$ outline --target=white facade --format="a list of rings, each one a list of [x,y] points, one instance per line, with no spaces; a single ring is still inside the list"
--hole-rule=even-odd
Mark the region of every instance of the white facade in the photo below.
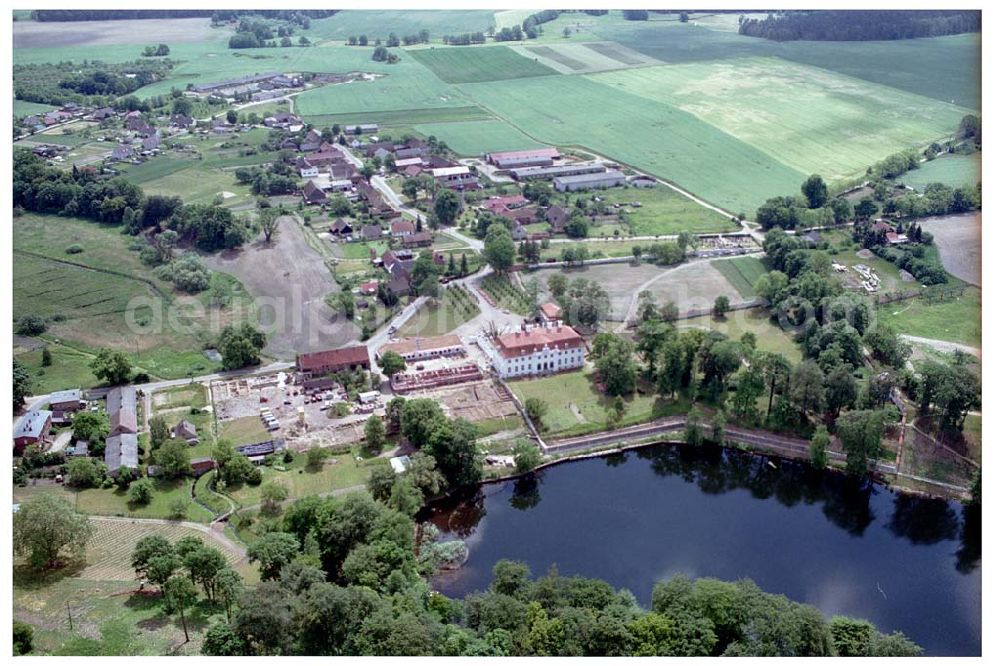
[[[510,357],[503,355],[500,351],[491,341],[481,338],[480,345],[488,355],[495,370],[501,378],[509,378],[549,374],[572,370],[584,366],[585,348],[583,344],[573,347],[553,348],[546,346],[531,353]]]

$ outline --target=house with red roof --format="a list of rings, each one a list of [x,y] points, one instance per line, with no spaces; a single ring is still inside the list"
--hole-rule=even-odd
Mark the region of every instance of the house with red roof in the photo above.
[[[561,372],[583,367],[586,348],[585,340],[576,330],[560,321],[554,321],[532,326],[524,324],[519,330],[494,337],[483,336],[480,345],[488,355],[495,370],[503,378],[540,375]]]

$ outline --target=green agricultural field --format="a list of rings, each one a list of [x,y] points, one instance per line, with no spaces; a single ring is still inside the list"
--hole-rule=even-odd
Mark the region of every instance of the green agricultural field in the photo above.
[[[779,162],[765,153],[676,108],[580,76],[560,76],[462,85],[462,91],[538,141],[563,146],[579,145],[671,181],[734,213],[754,210],[768,197],[796,191],[806,175]]]
[[[717,260],[710,262],[737,290],[745,298],[752,299],[755,295],[753,286],[758,279],[768,271],[760,259],[753,257],[737,257],[739,258]]]
[[[140,185],[198,165],[200,162],[194,159],[176,158],[169,156],[159,156],[137,165],[130,165],[122,169],[122,175],[129,181]]]
[[[473,156],[489,152],[511,150],[522,150],[543,147],[541,143],[532,139],[511,125],[501,120],[483,120],[468,122],[445,122],[429,124],[419,124],[414,126],[415,130],[426,136],[434,136],[443,141],[453,150],[460,155]]]
[[[933,303],[917,298],[885,305],[878,308],[878,315],[882,321],[888,322],[899,333],[979,347],[982,345],[982,291],[970,286],[961,297],[941,303]]]
[[[485,120],[489,120],[494,117],[479,106],[459,106],[451,107],[416,109],[405,109],[389,111],[367,112],[362,111],[342,114],[333,114],[303,115],[304,120],[321,127],[336,124],[376,123],[382,126],[392,127],[394,132],[403,127],[418,123],[450,123]]]
[[[534,13],[534,10],[528,9],[519,9],[515,10],[503,10],[494,12],[494,24],[497,29],[501,29],[507,27],[521,26],[524,20]]]
[[[624,67],[639,66],[659,64],[659,61],[612,42],[587,42],[565,41],[537,45],[532,42],[512,47],[516,51],[564,74],[578,74],[620,69]]]
[[[593,75],[594,80],[688,112],[803,173],[819,173],[833,182],[862,174],[869,165],[890,154],[911,147],[921,147],[951,134],[968,110],[930,98],[918,96],[813,67],[808,67],[773,58],[755,58],[632,69]]]
[[[779,42],[741,36],[735,32],[716,30],[691,24],[605,20],[593,22],[593,30],[603,39],[612,40],[666,63],[685,63],[774,56],[790,61],[823,68],[849,76],[969,108],[980,107],[981,55],[981,34],[967,34],[932,38],[853,42],[823,42],[801,41]]]
[[[490,10],[371,10],[359,11],[345,10],[331,17],[312,21],[310,29],[302,33],[313,39],[345,40],[350,36],[367,35],[372,42],[377,36],[385,40],[391,31],[400,36],[417,33],[423,29],[429,30],[433,41],[437,41],[442,35],[484,31],[494,24],[494,12]]]
[[[558,72],[542,64],[536,62],[504,46],[487,46],[483,47],[467,47],[437,48],[413,50],[408,53],[432,71],[443,81],[454,84],[484,82],[554,75]]]
[[[23,100],[13,99],[13,116],[20,118],[26,116],[43,114],[58,108],[52,105],[29,102]]]
[[[982,154],[978,152],[973,154],[963,155],[946,155],[921,164],[919,169],[910,171],[895,179],[920,191],[923,191],[928,184],[938,182],[954,187],[976,184],[982,180]]]
[[[595,384],[595,374],[580,370],[537,379],[512,380],[508,385],[522,402],[530,398],[539,398],[547,404],[548,410],[543,418],[544,436],[568,437],[606,429],[611,400],[599,392]],[[626,412],[621,425],[631,425],[673,414],[684,413],[688,403],[681,401],[669,404],[653,394],[650,386],[643,386],[645,393],[637,393],[626,399]]]
[[[770,320],[770,314],[766,309],[734,310],[721,319],[710,315],[681,320],[678,324],[679,328],[698,328],[721,332],[731,339],[738,340],[748,331],[756,336],[756,349],[763,351],[772,352],[783,355],[795,364],[803,359],[801,348],[795,341],[792,333],[783,330]]]

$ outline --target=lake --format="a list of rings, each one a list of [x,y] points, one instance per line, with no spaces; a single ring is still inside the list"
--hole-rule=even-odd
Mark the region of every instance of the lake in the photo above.
[[[828,616],[842,614],[870,620],[883,632],[900,630],[923,647],[928,655],[980,655],[981,647],[980,511],[955,502],[915,498],[879,487],[860,489],[840,474],[815,472],[803,465],[742,452],[711,447],[696,449],[665,444],[632,452],[568,463],[547,469],[534,478],[486,485],[473,497],[437,506],[427,513],[446,537],[466,539],[470,556],[463,568],[435,576],[434,588],[455,598],[489,586],[492,566],[502,558],[525,561],[537,577],[555,565],[561,574],[602,578],[617,588],[628,588],[648,608],[653,584],[676,573],[729,580],[752,578],[763,590],[816,606]]]

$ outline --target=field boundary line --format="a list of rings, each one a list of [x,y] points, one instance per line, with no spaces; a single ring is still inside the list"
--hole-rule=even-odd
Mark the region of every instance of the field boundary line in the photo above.
[[[13,252],[37,258],[97,272],[118,276],[144,283],[154,290],[158,295],[168,300],[172,300],[172,296],[149,279],[109,269],[100,268],[47,255],[28,250],[18,249],[14,249]]]

